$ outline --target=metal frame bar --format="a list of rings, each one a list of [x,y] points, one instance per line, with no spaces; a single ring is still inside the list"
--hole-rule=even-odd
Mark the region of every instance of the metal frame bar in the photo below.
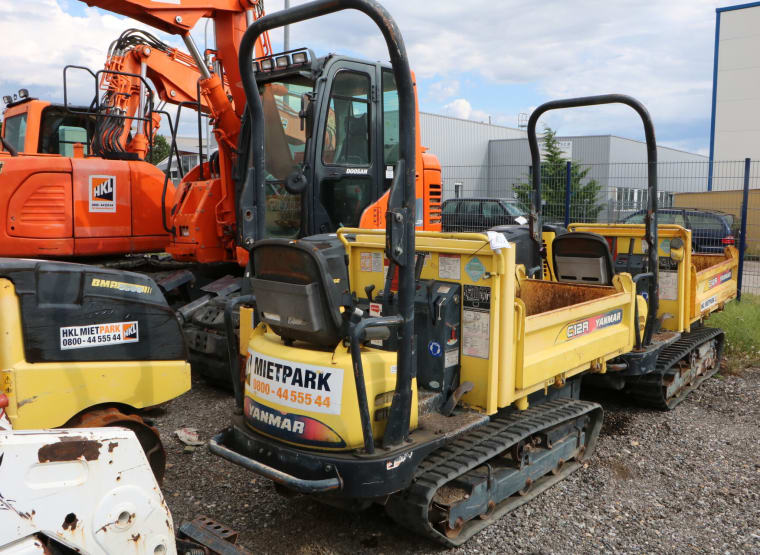
[[[403,176],[397,173],[389,196],[387,230],[386,254],[389,259],[395,260],[399,267],[399,313],[403,321],[400,327],[400,341],[397,363],[397,382],[383,443],[385,447],[402,444],[408,439],[412,396],[411,381],[414,374],[412,348],[414,328],[415,180],[416,101],[408,58],[402,37],[395,22],[387,10],[374,0],[317,0],[264,16],[248,27],[240,43],[239,67],[243,86],[247,99],[252,128],[253,171],[242,188],[238,205],[238,241],[244,248],[250,248],[256,238],[263,238],[265,231],[265,196],[266,160],[263,107],[252,64],[255,43],[259,36],[272,29],[348,9],[361,11],[373,20],[380,30],[387,45],[399,96],[399,133],[400,155],[398,168],[404,168]]]
[[[540,247],[542,230],[541,219],[541,183],[540,154],[536,132],[536,124],[541,115],[551,110],[609,104],[624,104],[636,111],[641,119],[644,127],[647,149],[648,175],[648,188],[647,211],[645,215],[645,223],[646,229],[645,238],[648,248],[648,271],[654,275],[649,281],[648,294],[648,312],[643,341],[643,346],[650,344],[657,318],[656,318],[659,305],[657,215],[657,148],[653,123],[646,107],[633,97],[620,94],[601,95],[552,101],[543,104],[534,110],[529,119],[527,130],[533,170],[532,177],[533,190],[531,195],[530,228],[534,240]]]

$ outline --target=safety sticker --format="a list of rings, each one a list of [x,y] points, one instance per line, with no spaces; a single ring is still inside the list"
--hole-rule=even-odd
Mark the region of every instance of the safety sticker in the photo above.
[[[369,307],[369,311],[370,317],[378,317],[382,316],[382,303],[370,302]],[[384,343],[383,340],[375,339],[370,341],[370,345],[371,344],[375,346],[382,347]]]
[[[265,356],[250,349],[246,365],[247,388],[254,398],[305,411],[332,414],[340,414],[341,410],[343,378],[343,369],[338,367],[321,367]]]
[[[137,321],[100,324],[60,327],[60,349],[63,350],[106,346],[129,343],[139,343],[139,327]]]
[[[476,257],[474,257],[466,264],[465,269],[466,272],[472,281],[475,282],[479,281],[485,273],[485,268],[482,262]]]
[[[660,298],[666,300],[677,300],[678,296],[678,271],[663,271],[662,269],[659,273],[659,282]]]
[[[491,291],[489,287],[469,285],[464,285],[463,290],[462,337],[462,355],[486,359],[489,359],[490,339],[490,303]]]
[[[439,257],[439,270],[438,268],[439,279],[457,280],[461,280],[461,260],[459,255],[452,255],[440,254]]]
[[[457,349],[446,351],[444,359],[445,359],[444,366],[446,368],[459,364],[459,350]]]
[[[428,350],[430,355],[436,358],[440,357],[442,353],[442,349],[441,344],[435,341],[430,341],[428,344]]]
[[[89,178],[89,212],[94,213],[116,213],[116,177],[108,175],[91,175]]]
[[[362,272],[383,272],[383,255],[379,252],[360,252],[360,268]]]

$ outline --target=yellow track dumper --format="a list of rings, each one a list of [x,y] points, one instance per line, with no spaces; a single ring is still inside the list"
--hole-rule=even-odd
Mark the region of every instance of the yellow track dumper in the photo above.
[[[518,246],[499,235],[415,232],[415,102],[410,71],[401,35],[389,13],[371,0],[319,0],[263,17],[247,29],[241,49],[241,71],[251,113],[254,168],[242,191],[239,207],[252,226],[264,224],[265,134],[259,94],[249,59],[256,36],[273,28],[349,8],[364,12],[379,26],[388,46],[399,98],[400,153],[389,198],[386,230],[341,229],[336,233],[298,239],[268,239],[249,244],[253,290],[259,322],[255,327],[251,308],[241,310],[241,354],[246,357],[244,380],[238,379],[237,353],[231,353],[231,371],[239,414],[208,444],[212,452],[275,482],[280,489],[304,493],[337,507],[360,508],[379,502],[398,524],[447,545],[461,545],[472,535],[574,471],[593,453],[602,420],[601,406],[578,399],[581,374],[606,371],[607,361],[633,349],[640,329],[637,315],[647,315],[647,306],[637,298],[635,283],[629,274],[616,275],[606,286],[529,279],[516,257]],[[320,148],[320,137],[310,137],[307,148]],[[540,245],[531,234],[524,237],[538,251]]]
[[[533,168],[541,167],[535,126],[540,116],[550,110],[599,104],[620,103],[627,104],[638,112],[644,124],[647,147],[648,171],[647,208],[644,225],[571,224],[569,233],[555,237],[551,242],[551,258],[552,278],[562,283],[592,283],[609,286],[617,275],[632,274],[639,296],[639,305],[647,304],[647,316],[640,311],[639,316],[644,322],[643,334],[637,334],[634,349],[617,357],[608,364],[606,373],[585,378],[584,383],[623,391],[644,405],[670,410],[719,369],[724,340],[723,330],[704,326],[704,320],[712,312],[720,309],[737,295],[738,251],[733,247],[727,247],[723,254],[697,254],[692,252],[691,232],[677,225],[657,225],[657,150],[654,129],[647,110],[633,98],[617,95],[603,96],[547,102],[539,107],[529,117],[528,132]],[[540,172],[533,173],[534,206],[540,206]],[[530,218],[540,221],[540,214],[537,210]]]

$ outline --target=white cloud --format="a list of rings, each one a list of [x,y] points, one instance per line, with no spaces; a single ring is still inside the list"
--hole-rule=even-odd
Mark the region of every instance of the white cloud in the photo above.
[[[489,83],[530,85],[548,98],[619,92],[637,97],[649,108],[657,126],[702,122],[709,118],[710,106],[716,0],[642,0],[635,2],[532,0],[516,0],[495,2],[491,0],[439,1],[432,10],[428,2],[410,2],[406,0],[387,0],[384,4],[398,23],[405,40],[412,66],[418,77],[440,80],[459,79],[462,71],[478,74]],[[385,46],[370,21],[352,13],[332,16],[328,25],[323,22],[299,24],[291,32],[294,44],[310,44],[332,51],[348,48],[371,59],[388,59]],[[629,109],[596,109],[589,111],[567,111],[546,116],[545,122],[568,133],[604,132],[640,136],[641,124]],[[528,111],[526,107],[512,113],[491,114],[495,118],[515,123],[518,111]],[[270,10],[281,8],[282,1],[273,0],[267,4]],[[335,28],[341,28],[340,41],[335,40]]]
[[[416,76],[434,81],[421,100],[444,102],[456,96],[476,98],[465,90],[463,72],[480,76],[486,84],[521,84],[537,89],[546,99],[621,91],[641,99],[650,110],[657,125],[700,123],[709,118],[716,0],[641,0],[634,2],[535,0],[470,0],[466,2],[445,0],[435,3],[386,0],[384,4],[399,24]],[[101,68],[108,44],[125,28],[139,24],[88,8],[82,18],[64,13],[62,0],[0,1],[0,91],[8,81],[60,88],[62,66],[68,62]],[[353,10],[291,27],[291,48],[307,44],[319,54],[348,51],[372,59],[388,59],[385,43],[371,21]],[[609,132],[640,137],[640,124],[630,110],[610,108],[547,115],[545,122],[565,133]],[[515,123],[518,111],[527,111],[528,106],[518,110],[490,110],[494,120]],[[470,119],[487,119],[487,114],[476,106],[467,112]],[[269,13],[282,8],[283,0],[266,0]],[[270,33],[277,49],[283,43],[281,30]],[[461,101],[456,110],[467,111]]]
[[[468,119],[476,121],[485,122],[489,121],[489,115],[483,111],[473,109],[469,101],[463,98],[458,98],[444,106],[444,114],[463,119]]]
[[[434,82],[428,88],[426,96],[434,100],[440,101],[448,99],[455,95],[459,91],[460,85],[459,80],[453,79],[455,80],[443,80]]]

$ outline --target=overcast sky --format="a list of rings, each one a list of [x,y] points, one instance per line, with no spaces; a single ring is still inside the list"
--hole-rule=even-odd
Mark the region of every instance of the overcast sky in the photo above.
[[[647,105],[654,119],[659,143],[704,154],[708,152],[716,7],[733,3],[708,0],[580,0],[569,1],[499,0],[385,0],[385,4],[400,26],[418,82],[420,110],[430,112],[517,127],[518,115],[549,99],[615,92],[630,94]],[[108,45],[123,29],[142,25],[73,0],[1,0],[0,5],[0,93],[7,94],[25,85],[37,97],[62,101],[62,67],[68,63],[101,69]],[[309,46],[319,54],[341,52],[377,60],[388,59],[383,40],[368,19],[354,11],[294,26],[291,30],[291,47]],[[541,120],[563,135],[588,134],[613,134],[640,139],[643,135],[639,121],[628,108],[611,107],[569,111],[546,116]],[[268,13],[282,8],[283,0],[265,0]],[[282,48],[282,32],[271,34],[275,51]],[[192,34],[203,48],[203,23]],[[158,34],[178,47],[181,43],[175,38]]]

